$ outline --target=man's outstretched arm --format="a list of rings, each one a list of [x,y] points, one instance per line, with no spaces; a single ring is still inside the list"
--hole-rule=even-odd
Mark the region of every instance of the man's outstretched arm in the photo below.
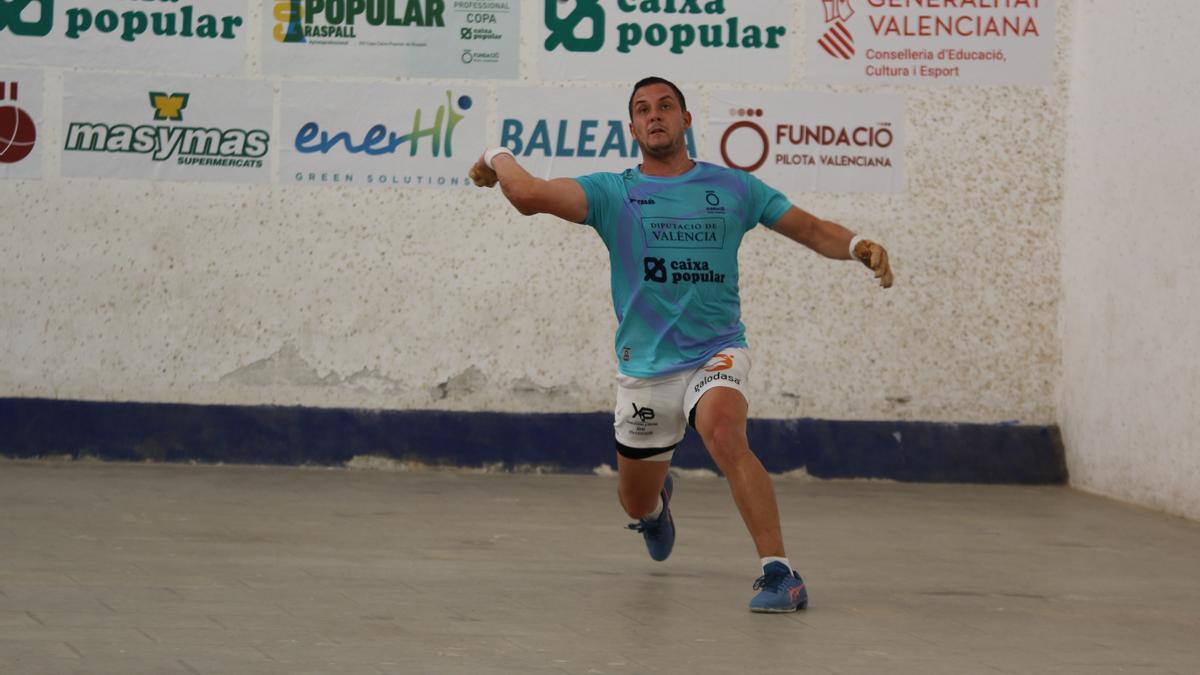
[[[851,251],[851,243],[855,238],[854,233],[839,224],[821,219],[792,205],[790,209],[772,225],[772,229],[826,257],[843,260],[856,259],[874,271],[883,288],[892,287],[893,279],[887,252],[879,243],[859,238]]]
[[[587,216],[588,210],[586,194],[580,184],[573,179],[563,178],[546,180],[530,175],[510,153],[494,153],[490,151],[481,157],[469,171],[469,176],[478,187],[493,187],[498,182],[504,195],[522,215],[547,213],[575,223],[582,223]],[[487,160],[490,152],[490,166]]]

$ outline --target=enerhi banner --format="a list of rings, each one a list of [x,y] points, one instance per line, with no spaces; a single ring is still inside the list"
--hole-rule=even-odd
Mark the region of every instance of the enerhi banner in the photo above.
[[[1055,5],[1053,0],[806,0],[806,26],[807,79],[814,82],[840,84],[1041,85],[1050,83],[1054,73],[1055,39]]]
[[[789,0],[544,0],[535,42],[537,78],[555,80],[581,80],[634,81],[647,74],[656,74],[679,82],[786,83],[791,78],[793,40],[789,32],[795,5]]]
[[[282,85],[280,181],[285,184],[315,184],[375,188],[457,188],[473,186],[466,173],[485,147],[486,93],[482,88],[344,83],[289,82]]]
[[[246,61],[247,1],[243,0],[150,0],[115,2],[111,0],[1,0],[0,5],[0,63],[97,69],[158,71],[203,74],[244,74]]]

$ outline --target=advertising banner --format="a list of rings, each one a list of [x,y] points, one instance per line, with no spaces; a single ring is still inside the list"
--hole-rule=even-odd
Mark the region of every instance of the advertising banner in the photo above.
[[[135,70],[204,74],[244,74],[246,61],[247,1],[240,0],[142,0],[137,2],[109,0],[0,0],[0,63],[96,69]]]
[[[264,0],[263,68],[267,74],[288,75],[516,79],[519,68],[519,0]]]
[[[44,143],[39,138],[44,119],[43,106],[43,73],[39,70],[15,69],[0,68],[0,178],[37,179],[42,178],[42,160]]]
[[[270,83],[240,80],[187,78],[173,75],[111,75],[68,73],[64,74],[62,175],[73,177],[109,177],[164,180],[266,183],[270,182],[270,155],[274,141],[272,137],[273,97]]]
[[[498,89],[499,143],[509,148],[528,172],[543,178],[576,176],[601,171],[620,172],[641,162],[640,150],[629,130],[628,98],[632,88],[599,87],[587,88],[510,87]],[[696,131],[701,128],[703,115],[694,114],[693,128],[686,133],[690,155],[696,157]]]
[[[709,122],[706,136],[711,147],[709,155],[727,166],[747,170],[782,192],[899,192],[905,189],[904,158],[904,98],[894,95],[775,92],[715,91],[710,97]]]
[[[537,77],[546,80],[600,80],[633,82],[651,73],[679,82],[720,82],[746,84],[789,82],[792,70],[792,37],[788,32],[793,20],[793,3],[789,0],[544,0],[535,44]]]
[[[1055,4],[1053,0],[806,0],[808,81],[835,84],[1040,85],[1052,82],[1055,51]]]
[[[486,148],[487,96],[483,88],[343,83],[287,82],[282,88],[280,182],[371,187],[424,187],[441,188],[474,187],[466,173]]]

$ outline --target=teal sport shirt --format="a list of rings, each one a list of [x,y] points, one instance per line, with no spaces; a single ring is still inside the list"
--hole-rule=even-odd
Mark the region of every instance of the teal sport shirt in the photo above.
[[[646,378],[698,367],[723,348],[747,346],[740,314],[737,253],[744,234],[760,223],[771,227],[792,205],[782,194],[746,172],[699,162],[685,174],[672,177],[647,176],[638,167],[619,173],[601,172],[575,178],[586,194],[588,207],[585,223],[595,229],[609,250],[613,304],[619,323],[615,344],[620,373]]]

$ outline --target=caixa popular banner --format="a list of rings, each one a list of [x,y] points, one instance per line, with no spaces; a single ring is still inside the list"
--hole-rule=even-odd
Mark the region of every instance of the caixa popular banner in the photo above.
[[[480,88],[453,86],[390,85],[349,83],[289,82],[282,87],[280,181],[285,184],[310,184],[378,188],[461,188],[474,186],[466,174],[485,148],[486,92]]]
[[[807,80],[822,83],[877,84],[983,85],[988,84],[1039,85],[1051,83],[1054,73],[1055,39],[1055,4],[1053,0],[806,0],[806,26]]]
[[[0,0],[0,63],[27,65],[205,74],[240,74],[244,72],[246,59],[247,4],[245,0],[82,0]]]
[[[650,72],[679,82],[786,83],[791,79],[793,37],[789,34],[795,7],[791,0],[543,0],[540,4],[539,30],[535,41],[537,77],[544,80],[635,80]]]
[[[710,147],[709,155],[729,167],[747,170],[783,192],[899,192],[905,189],[904,154],[904,98],[894,95],[731,91],[713,91],[709,108],[709,124],[706,134]]]

